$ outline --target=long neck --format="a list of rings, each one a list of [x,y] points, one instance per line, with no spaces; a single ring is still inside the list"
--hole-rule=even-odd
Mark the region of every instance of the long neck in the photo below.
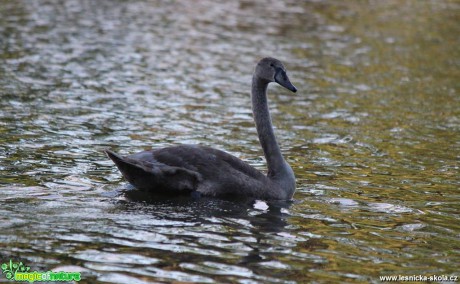
[[[268,177],[270,178],[277,179],[285,176],[286,171],[292,171],[285,161],[282,155],[274,134],[270,115],[267,102],[267,88],[269,82],[254,76],[252,83],[252,108],[257,131],[260,143],[262,147],[267,162],[268,170]]]

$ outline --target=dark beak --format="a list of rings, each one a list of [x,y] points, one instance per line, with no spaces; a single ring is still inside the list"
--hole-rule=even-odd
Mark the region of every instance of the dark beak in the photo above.
[[[287,76],[286,72],[281,68],[277,68],[276,70],[275,77],[275,82],[289,90],[295,93],[297,91],[296,87],[292,84]]]

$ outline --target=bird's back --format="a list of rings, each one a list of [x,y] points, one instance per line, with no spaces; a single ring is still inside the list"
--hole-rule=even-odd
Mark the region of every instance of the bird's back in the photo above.
[[[266,198],[274,184],[262,173],[245,162],[230,154],[213,148],[195,145],[181,145],[140,152],[124,158],[121,166],[112,158],[127,180],[139,188],[151,191],[175,193],[179,191],[187,192],[196,191],[208,196],[244,196]]]

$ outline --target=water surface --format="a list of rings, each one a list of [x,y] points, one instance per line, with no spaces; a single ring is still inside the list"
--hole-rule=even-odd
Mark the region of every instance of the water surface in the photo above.
[[[459,4],[454,1],[380,1],[358,2],[328,1],[128,1],[4,1],[0,6],[0,260],[20,260],[35,270],[82,270],[82,283],[135,283],[166,282],[237,283],[380,282],[379,275],[458,275],[460,258],[460,173]],[[299,92],[295,96],[278,86],[269,87],[269,98],[278,140],[297,177],[297,191],[292,202],[240,202],[210,199],[162,199],[122,193],[128,188],[115,167],[102,153],[107,147],[124,154],[150,148],[191,142],[223,149],[264,170],[265,164],[252,121],[249,93],[252,67],[263,55],[281,58]]]

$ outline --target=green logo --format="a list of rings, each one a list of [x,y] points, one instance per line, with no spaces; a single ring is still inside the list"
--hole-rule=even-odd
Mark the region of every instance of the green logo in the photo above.
[[[81,281],[81,272],[52,272],[54,271],[40,272],[36,271],[30,272],[30,267],[26,266],[21,262],[18,263],[14,262],[10,259],[9,263],[4,263],[1,265],[2,273],[8,280],[19,281],[27,281],[31,283],[38,281],[61,281],[59,282],[68,281]]]

